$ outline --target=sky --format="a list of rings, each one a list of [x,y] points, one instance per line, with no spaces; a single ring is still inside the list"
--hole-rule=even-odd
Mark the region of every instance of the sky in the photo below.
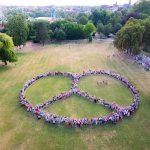
[[[122,4],[129,3],[129,0],[0,0],[0,4],[5,5],[22,6],[37,6],[54,5],[58,6],[71,5],[81,5],[86,6],[84,5],[90,6],[105,5],[103,4],[113,5],[116,1],[118,4]],[[132,0],[132,4],[136,2],[138,0]]]

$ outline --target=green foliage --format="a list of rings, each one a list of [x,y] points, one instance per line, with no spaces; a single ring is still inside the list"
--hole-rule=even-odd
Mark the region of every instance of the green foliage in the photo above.
[[[45,43],[49,38],[49,27],[48,29],[49,25],[49,22],[43,20],[39,20],[35,22],[35,29],[36,41],[39,42],[44,45]]]
[[[24,12],[20,9],[15,7],[13,8],[7,8],[5,14],[8,19],[11,17],[12,17],[18,14],[23,14]]]
[[[129,19],[127,23],[126,23],[124,27],[121,28],[117,34],[115,39],[114,44],[119,50],[123,51],[127,51],[129,53],[135,54],[140,52],[140,47],[142,44],[143,35],[144,31],[144,26],[141,25],[137,20],[133,19]]]
[[[147,19],[143,21],[143,24],[145,28],[145,30],[143,38],[143,44],[145,48],[148,47],[146,48],[150,47],[150,19]]]
[[[101,23],[100,22],[97,26],[97,32],[99,33],[103,33],[104,31],[104,25]]]
[[[28,24],[29,32],[28,36],[28,40],[34,40],[36,38],[35,33],[36,32],[35,29],[35,22],[33,21],[29,21]]]
[[[86,14],[82,12],[80,12],[79,14],[78,12],[77,19],[77,20],[83,16],[87,17],[87,14]]]
[[[90,35],[89,38],[89,42],[92,42],[93,40],[92,35]]]
[[[62,35],[61,36],[63,37],[62,40],[66,39],[69,40],[75,40],[82,39],[86,38],[84,36],[84,26],[76,23],[74,22],[63,20],[58,20],[60,21],[56,21],[50,24],[49,26],[52,34],[51,39],[53,39],[53,38],[57,40],[56,36],[58,31],[61,32]],[[54,37],[53,35],[54,32]],[[64,35],[64,37],[62,36]],[[59,37],[58,38],[59,40]],[[61,38],[60,39],[61,41]]]
[[[90,17],[90,18],[96,27],[98,24],[99,23],[103,23],[101,24],[106,25],[111,22],[110,18],[111,19],[112,12],[100,9],[101,10],[95,9],[92,13]]]
[[[66,34],[66,39],[69,40],[73,40],[84,39],[84,32],[83,27],[84,29],[83,25],[80,25],[76,23],[70,22],[66,23],[62,26],[62,28]]]
[[[49,30],[49,34],[48,32],[49,36],[49,39],[52,40],[54,36],[54,34],[52,30]]]
[[[115,33],[119,31],[122,27],[122,24],[118,23],[114,25],[112,29],[112,32]]]
[[[8,35],[9,33],[13,38],[13,39],[15,46],[25,45],[28,35],[28,26],[25,16],[21,14],[19,14],[12,16],[8,21],[7,27],[8,31]]]
[[[13,50],[14,46],[12,39],[12,38],[7,35],[3,33],[0,33],[0,60],[6,64],[4,65],[7,65],[7,61],[12,62],[13,62],[17,61],[17,57]]]
[[[68,21],[64,20],[59,20],[57,21],[56,21],[50,24],[50,28],[53,32],[57,29],[61,28],[64,24],[69,23]]]
[[[66,39],[66,35],[64,31],[61,29],[56,29],[54,33],[54,38],[58,41],[65,40]]]
[[[121,17],[122,17],[120,13],[119,15],[119,11],[118,13],[113,13],[111,14],[109,23],[111,23],[113,27],[114,26],[116,25],[116,24],[121,22]]]
[[[148,14],[145,14],[141,13],[139,14],[141,19],[146,19],[150,17]]]
[[[88,23],[88,19],[87,16],[82,16],[76,21],[80,24],[85,25]]]
[[[3,46],[3,42],[0,42],[0,50]]]
[[[105,25],[104,28],[104,35],[107,36],[112,32],[112,26],[110,22],[109,24]]]
[[[87,37],[88,38],[91,34],[92,32],[96,31],[96,28],[93,23],[90,22],[86,24],[84,28],[84,33],[86,38]]]
[[[141,13],[145,14],[150,15],[150,1],[148,0],[142,0],[137,3],[135,3],[132,9],[134,10],[131,10],[137,13]]]

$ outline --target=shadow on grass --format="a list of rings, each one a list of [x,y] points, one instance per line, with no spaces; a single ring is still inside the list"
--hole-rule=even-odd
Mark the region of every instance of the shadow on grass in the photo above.
[[[30,53],[18,52],[16,53],[17,57],[22,57],[30,54]]]
[[[3,64],[0,64],[0,73],[1,73],[9,70],[13,67],[8,65],[7,66]]]

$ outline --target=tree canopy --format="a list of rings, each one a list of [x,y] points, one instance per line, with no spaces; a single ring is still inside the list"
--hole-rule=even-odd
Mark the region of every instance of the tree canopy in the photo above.
[[[49,23],[46,21],[43,20],[39,20],[35,22],[35,29],[36,41],[39,42],[44,45],[45,43],[49,38]]]
[[[96,31],[96,28],[93,23],[90,22],[86,24],[84,28],[84,32],[86,38],[87,36],[89,39],[90,34],[95,31]]]
[[[143,37],[143,41],[141,42],[143,42],[143,46],[145,51],[150,52],[150,19],[147,19],[143,21],[143,26],[144,24],[145,29]]]
[[[142,13],[145,14],[150,15],[150,1],[148,0],[140,0],[139,2],[134,4],[133,8],[132,8],[134,12],[138,13]]]
[[[110,23],[104,26],[104,35],[107,36],[112,32],[112,24]]]
[[[6,64],[4,65],[7,65],[7,61],[12,62],[13,62],[17,61],[17,57],[13,50],[14,46],[13,42],[11,37],[3,33],[0,33],[0,60]]]
[[[54,33],[54,38],[58,41],[65,40],[66,39],[66,35],[64,31],[61,29],[56,29]]]
[[[87,24],[88,20],[87,16],[84,15],[82,16],[79,18],[78,18],[77,22],[78,20],[78,23],[83,25]]]
[[[140,50],[140,46],[142,46],[142,43],[144,31],[144,26],[138,21],[132,18],[131,17],[128,21],[118,32],[115,39],[114,44],[119,50],[123,51],[127,51],[127,53],[134,54],[139,53],[141,49]]]
[[[8,33],[11,37],[12,36],[15,46],[25,45],[24,44],[26,43],[28,36],[28,26],[25,16],[21,14],[17,14],[9,18],[7,25]]]
[[[99,11],[99,9],[95,9],[95,11],[94,9],[90,17],[90,18],[96,27],[98,23],[102,23],[104,25],[108,25],[106,24],[110,23],[110,19],[111,19],[112,12],[100,9]]]

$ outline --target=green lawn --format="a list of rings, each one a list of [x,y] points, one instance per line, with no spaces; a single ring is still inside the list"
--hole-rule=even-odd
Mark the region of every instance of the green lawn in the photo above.
[[[113,57],[112,55],[117,52],[110,42],[77,43],[52,44],[43,47],[41,46],[26,47],[18,53],[19,61],[15,64],[10,64],[5,67],[0,62],[0,143],[0,150],[85,150],[149,150],[150,148],[150,100],[150,72],[147,72],[132,61],[117,55]],[[64,126],[54,126],[45,122],[42,120],[38,120],[24,109],[24,108],[20,106],[18,99],[18,94],[19,90],[27,80],[39,74],[50,71],[58,71],[80,73],[84,70],[89,70],[87,69],[98,70],[102,69],[111,70],[129,78],[131,82],[135,85],[140,92],[141,104],[139,109],[131,118],[125,119],[116,125],[93,126],[81,128],[68,128]],[[90,93],[91,95],[95,95],[109,101],[112,101],[124,106],[129,105],[132,101],[132,96],[129,90],[118,81],[108,77],[102,76],[92,76],[84,78],[79,81],[79,88]],[[86,117],[94,117],[98,115],[104,115],[110,113],[110,110],[96,104],[91,103],[85,99],[75,95],[67,99],[56,103],[46,109],[47,111],[66,116],[75,118]],[[71,87],[71,80],[64,77],[48,77],[38,81],[29,88],[26,93],[28,100],[34,104],[40,103],[45,100],[61,92],[66,91]],[[102,87],[97,85],[97,81],[101,81],[104,80],[108,80],[108,85]]]

